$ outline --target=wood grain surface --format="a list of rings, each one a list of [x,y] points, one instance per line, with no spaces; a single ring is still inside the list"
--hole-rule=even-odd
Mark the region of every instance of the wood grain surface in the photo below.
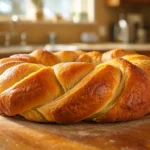
[[[47,124],[43,124],[35,123],[15,118],[4,117],[0,116],[0,150],[59,150],[102,150],[150,150],[150,114],[138,120],[128,122],[120,123],[114,123],[100,124],[88,122],[82,122],[74,124],[69,125]]]

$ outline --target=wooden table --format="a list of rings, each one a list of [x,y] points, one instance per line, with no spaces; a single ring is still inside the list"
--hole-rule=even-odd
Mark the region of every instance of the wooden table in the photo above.
[[[23,120],[16,118],[4,117],[0,116],[0,150],[59,150],[96,150],[100,149],[105,150],[146,150],[150,149],[150,114],[138,120],[128,122],[120,123],[114,123],[100,124],[88,122],[82,122],[74,124],[69,125],[47,124],[43,124],[35,123]]]

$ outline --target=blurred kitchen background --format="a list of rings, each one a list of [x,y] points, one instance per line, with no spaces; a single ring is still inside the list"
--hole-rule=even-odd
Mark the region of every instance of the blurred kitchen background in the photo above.
[[[114,48],[119,48],[132,49],[142,51],[150,51],[150,44],[149,46],[150,39],[150,0],[0,0],[0,53],[2,50],[4,54],[8,48],[12,49],[12,47],[16,46],[14,52],[17,52],[23,50],[23,47],[26,48],[26,53],[39,47],[43,48],[43,47],[49,50],[55,50],[54,45],[61,49],[74,49],[97,50],[106,50]],[[13,53],[13,49],[11,52]]]

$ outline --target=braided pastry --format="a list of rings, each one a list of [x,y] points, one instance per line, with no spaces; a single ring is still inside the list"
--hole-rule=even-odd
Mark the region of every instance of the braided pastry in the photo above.
[[[40,50],[40,49],[34,51],[28,55],[29,54],[19,54],[13,55],[8,58],[5,58],[0,60],[0,64],[7,62],[14,61],[20,61],[34,63],[38,63],[42,64],[46,66],[52,66],[59,63],[64,62],[87,62],[95,64],[93,65],[98,65],[99,63],[108,61],[109,60],[127,55],[132,54],[136,54],[136,52],[132,51],[127,51],[120,49],[116,49],[103,53],[103,54],[97,51],[86,52],[82,51],[61,51],[52,53],[44,50]]]
[[[4,58],[0,60],[0,114],[4,114],[10,116],[20,115],[29,120],[40,122],[51,122],[64,123],[64,124],[77,122],[83,120],[102,122],[117,122],[131,120],[139,118],[149,113],[150,111],[150,91],[149,93],[150,85],[150,57],[139,55],[131,51],[127,51],[116,49],[103,54],[99,52],[67,51],[63,51],[52,53],[41,50],[37,50],[29,54],[19,54],[11,56],[8,58]],[[116,58],[116,57],[124,56],[121,58]],[[108,58],[113,60],[108,61]],[[129,55],[127,54],[134,54],[135,55]],[[106,63],[99,63],[104,62]]]

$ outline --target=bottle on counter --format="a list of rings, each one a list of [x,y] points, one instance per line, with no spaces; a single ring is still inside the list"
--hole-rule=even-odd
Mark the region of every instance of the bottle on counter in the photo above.
[[[125,14],[120,14],[119,17],[118,26],[119,24],[119,36],[118,37],[121,42],[128,43],[129,41],[129,25],[125,17]]]
[[[114,37],[116,41],[121,42],[128,43],[130,40],[129,29],[129,25],[125,17],[125,13],[124,15],[123,13],[119,15],[119,19],[118,22],[114,27]]]
[[[147,41],[147,33],[146,29],[145,29],[143,24],[141,23],[139,26],[139,27],[137,31],[137,43],[146,43]]]
[[[109,41],[111,42],[115,42],[116,38],[115,37],[115,28],[116,24],[115,23],[111,23],[109,26]]]
[[[58,43],[58,38],[56,33],[54,32],[50,32],[49,35],[49,41],[51,45],[54,45]]]

